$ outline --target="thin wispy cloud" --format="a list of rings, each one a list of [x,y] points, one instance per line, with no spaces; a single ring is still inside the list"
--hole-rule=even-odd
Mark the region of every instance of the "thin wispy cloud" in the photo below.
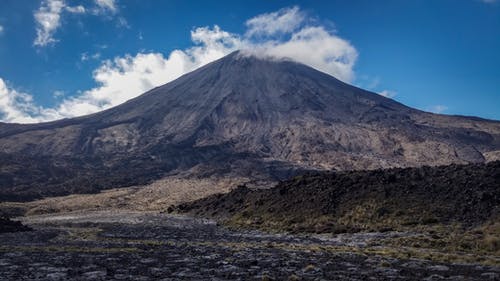
[[[388,98],[392,98],[396,96],[397,94],[397,92],[396,91],[388,90],[384,90],[378,93],[380,94],[380,95]]]
[[[57,40],[53,37],[55,32],[60,26],[61,13],[65,5],[63,0],[43,0],[39,9],[34,13],[34,17],[36,22],[36,29],[37,35],[34,41],[34,46],[45,46],[56,41]]]
[[[104,15],[109,13],[114,14],[118,11],[115,0],[95,0],[95,7],[90,10],[81,5],[73,6],[69,6],[65,0],[43,0],[38,10],[35,11],[33,15],[36,23],[36,37],[34,40],[33,44],[38,47],[44,47],[57,42],[59,40],[55,38],[56,31],[61,28],[61,19],[64,13],[79,15],[90,13],[94,15]],[[122,27],[128,25],[123,17],[119,17],[117,26]]]
[[[83,14],[87,11],[84,6],[80,5],[72,7],[71,6],[65,7],[66,11],[67,11],[74,14]]]
[[[86,52],[84,53],[82,53],[80,57],[80,60],[83,62],[91,60],[96,60],[100,59],[101,55],[101,53],[97,52],[93,54],[90,54]]]
[[[123,17],[118,17],[117,21],[116,26],[120,28],[124,28],[129,29],[130,27],[130,25],[129,25],[127,20]]]
[[[368,89],[374,89],[378,86],[380,85],[381,79],[378,77],[365,77],[364,79],[368,81],[368,83],[366,87]]]
[[[176,79],[182,75],[224,56],[236,50],[242,50],[242,54],[276,58],[287,58],[306,64],[346,82],[352,82],[354,78],[354,67],[358,54],[355,48],[346,40],[319,24],[309,24],[308,16],[297,7],[292,7],[254,17],[246,21],[247,30],[241,34],[227,32],[217,25],[194,28],[191,32],[192,46],[183,50],[179,49],[166,54],[158,52],[140,52],[134,55],[129,54],[104,61],[92,74],[97,86],[74,96],[67,97],[54,107],[44,108],[34,105],[31,98],[28,103],[12,102],[0,105],[0,112],[14,112],[3,116],[2,120],[9,122],[37,122],[78,116],[97,112],[122,103],[141,94],[150,89]],[[20,95],[18,91],[6,88],[3,95]],[[81,57],[81,61],[98,58],[85,52]]]
[[[117,12],[117,8],[116,1],[114,0],[95,0],[95,2],[99,9],[101,9],[101,11],[106,11],[106,10],[114,13]]]
[[[60,98],[64,96],[65,94],[65,92],[60,90],[55,90],[57,91],[54,91],[52,96],[54,97],[52,98]]]
[[[430,112],[440,114],[446,112],[448,109],[448,107],[444,105],[432,105],[434,106],[430,106],[426,109]]]

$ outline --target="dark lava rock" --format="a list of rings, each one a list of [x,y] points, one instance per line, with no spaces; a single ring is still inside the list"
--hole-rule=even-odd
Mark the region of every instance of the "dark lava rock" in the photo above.
[[[382,170],[337,172],[308,174],[282,182],[270,189],[252,190],[248,188],[240,187],[225,195],[216,195],[183,205],[178,211],[209,217],[216,211],[218,217],[249,225],[258,226],[262,224],[295,227],[296,231],[319,232],[355,232],[361,230],[387,231],[391,227],[419,225],[445,224],[457,222],[465,226],[476,226],[488,221],[498,221],[500,214],[500,182],[497,178],[500,172],[500,161],[484,164],[454,165],[434,167],[408,168],[398,168]],[[342,224],[334,223],[344,220],[351,222]]]
[[[30,231],[33,229],[29,227],[22,224],[21,222],[17,221],[13,221],[5,217],[0,217],[0,233],[13,232],[26,231]]]

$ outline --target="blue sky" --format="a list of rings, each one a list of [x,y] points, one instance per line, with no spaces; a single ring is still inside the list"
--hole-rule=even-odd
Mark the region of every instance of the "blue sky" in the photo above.
[[[291,57],[360,87],[391,97],[405,104],[422,110],[452,114],[471,115],[500,120],[500,2],[492,0],[322,1],[167,1],[139,0],[50,0],[38,1],[1,0],[0,5],[0,120],[7,122],[38,122],[90,113],[113,106],[135,96],[152,87],[162,84],[236,49],[246,49],[267,55]]]

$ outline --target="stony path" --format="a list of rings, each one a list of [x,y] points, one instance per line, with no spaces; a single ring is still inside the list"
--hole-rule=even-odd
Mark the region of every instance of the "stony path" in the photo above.
[[[362,253],[356,250],[363,247],[369,240],[388,235],[410,235],[397,233],[377,234],[347,235],[332,237],[306,237],[264,234],[257,232],[237,232],[226,230],[209,221],[157,214],[131,213],[107,213],[99,213],[30,217],[23,220],[37,230],[32,232],[0,234],[0,280],[498,280],[500,268],[476,265],[439,264],[420,260],[400,260]]]

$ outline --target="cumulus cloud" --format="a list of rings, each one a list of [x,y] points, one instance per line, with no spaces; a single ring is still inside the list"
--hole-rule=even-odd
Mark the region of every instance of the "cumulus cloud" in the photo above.
[[[54,33],[60,26],[60,15],[65,5],[63,0],[43,0],[39,9],[34,13],[34,17],[36,22],[36,27],[37,35],[34,42],[34,45],[39,46],[45,46],[56,41],[53,37]]]
[[[39,114],[38,113],[37,107],[34,105],[32,96],[28,94],[20,92],[8,87],[5,81],[0,77],[0,115],[1,119],[5,122],[10,122],[29,123],[38,122],[41,120],[37,117],[31,117],[31,114],[35,115]]]
[[[235,35],[222,30],[217,25],[212,28],[204,27],[193,30],[191,36],[196,45],[186,50],[175,50],[167,57],[160,53],[140,53],[134,56],[128,55],[105,61],[92,75],[98,86],[85,92],[80,95],[64,99],[60,104],[53,108],[36,107],[33,103],[33,96],[18,92],[5,86],[0,96],[10,102],[0,102],[0,119],[6,122],[30,123],[78,116],[93,113],[122,103],[154,87],[161,85],[214,60],[218,59],[239,48],[240,42]]]
[[[0,27],[0,35],[4,32],[4,28],[1,24]]]
[[[311,66],[317,69],[330,74],[341,80],[348,82],[352,81],[354,77],[353,67],[357,59],[358,54],[355,48],[347,41],[327,31],[322,26],[305,27],[292,34],[291,39],[284,42],[278,42],[272,41],[250,49],[257,50],[262,49],[261,52],[272,57],[283,58],[290,58],[294,60]]]
[[[249,37],[256,36],[267,36],[285,33],[289,33],[295,30],[304,22],[305,16],[303,12],[296,6],[291,8],[283,8],[276,12],[262,14],[250,19],[246,21],[246,25],[248,29],[245,35]]]
[[[388,98],[392,98],[396,96],[397,94],[397,92],[390,90],[384,90],[378,93],[380,94],[380,95]]]
[[[46,116],[40,116],[45,120],[49,119],[56,113],[61,117],[70,117],[93,113],[122,103],[152,88],[173,80],[203,65],[220,58],[238,48],[238,41],[234,39],[234,35],[221,30],[217,25],[213,29],[207,28],[198,28],[191,32],[192,39],[197,45],[186,50],[175,50],[167,57],[160,53],[140,53],[134,56],[128,55],[105,61],[99,68],[94,71],[93,77],[99,86],[83,93],[82,95],[64,100],[59,106],[52,111],[48,111]]]
[[[242,54],[278,58],[287,58],[306,64],[346,82],[351,82],[354,78],[353,68],[357,58],[357,51],[349,42],[320,25],[309,25],[305,14],[296,7],[292,7],[275,12],[257,16],[247,21],[248,30],[242,35],[227,32],[216,25],[212,27],[198,27],[191,31],[192,47],[182,50],[175,50],[167,55],[157,52],[140,52],[134,55],[126,55],[105,61],[92,73],[97,86],[72,97],[65,96],[56,107],[50,108],[29,107],[26,113],[31,119],[23,119],[21,115],[11,116],[2,120],[19,122],[46,121],[77,116],[97,112],[122,103],[143,93],[148,90],[173,80],[184,74],[222,57],[236,50],[242,50]],[[17,112],[24,112],[17,102],[9,105]],[[86,60],[92,58],[87,53],[80,58]],[[12,90],[7,92],[13,94]]]

